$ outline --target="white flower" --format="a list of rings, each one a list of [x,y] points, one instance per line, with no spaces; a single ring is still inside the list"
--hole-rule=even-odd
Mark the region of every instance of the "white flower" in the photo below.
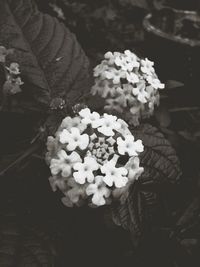
[[[129,82],[133,84],[138,83],[139,82],[139,78],[138,75],[132,72],[130,73],[126,73],[126,77]]]
[[[127,62],[127,61],[126,57],[125,57],[121,55],[122,56],[120,56],[115,59],[115,63],[119,68],[120,66],[123,71],[132,71],[135,65],[134,63],[136,62]]]
[[[9,74],[19,75],[20,73],[19,68],[19,64],[17,63],[11,63],[9,67],[7,67],[7,70],[11,73]]]
[[[108,68],[106,61],[105,60],[100,63],[102,64],[97,65],[94,69],[94,77],[101,77],[101,76]]]
[[[165,85],[164,84],[160,82],[160,80],[151,76],[148,76],[147,79],[148,82],[153,88],[158,89],[164,89]]]
[[[86,180],[90,183],[93,182],[94,178],[94,176],[93,172],[99,169],[99,165],[96,160],[95,158],[88,156],[87,158],[86,156],[83,163],[76,163],[73,168],[77,171],[73,173],[73,174],[75,181],[80,184],[84,184]]]
[[[134,69],[135,68],[139,68],[139,64],[140,65],[138,61],[138,57],[133,53],[129,50],[125,50],[124,52],[127,62],[131,63]]]
[[[132,68],[139,68],[139,62],[137,60],[137,56],[128,50],[125,51],[125,52],[115,59],[115,63],[119,68],[120,66],[122,70],[130,72],[134,69]]]
[[[124,140],[120,137],[117,138],[118,150],[121,155],[125,155],[125,153],[128,153],[129,156],[136,156],[139,154],[137,153],[143,152],[143,150],[144,148],[141,140],[134,141],[134,136],[132,135],[126,135]]]
[[[72,127],[70,131],[72,132],[67,131],[69,130],[64,129],[60,134],[60,142],[63,144],[67,144],[66,148],[68,149],[66,150],[72,151],[76,149],[78,147],[82,150],[86,149],[89,143],[89,136],[86,134],[80,134],[80,130],[78,128]]]
[[[67,180],[60,176],[52,176],[50,177],[49,178],[49,182],[51,187],[54,193],[57,189],[59,189],[62,191],[65,191],[67,188]]]
[[[86,196],[86,185],[81,185],[77,183],[76,182],[73,178],[70,178],[68,181],[68,186],[72,188],[65,192],[65,198],[62,199],[63,204],[67,205],[66,204],[66,200],[68,204],[68,199],[74,204],[78,204],[78,203],[80,199],[84,199]]]
[[[81,121],[85,124],[91,124],[93,128],[99,127],[96,124],[96,123],[99,119],[100,117],[99,113],[95,112],[91,112],[89,108],[84,108],[86,109],[82,109],[79,113],[79,114],[82,118],[83,119]]]
[[[137,157],[131,157],[128,162],[127,162],[125,166],[128,170],[128,177],[130,181],[137,180],[140,175],[141,175],[144,170],[144,168],[139,166],[140,162],[139,158]]]
[[[113,65],[115,63],[115,59],[119,57],[120,55],[120,53],[119,52],[115,52],[113,53],[109,51],[110,52],[105,53],[104,57],[109,65]]]
[[[104,75],[106,79],[109,79],[113,81],[113,84],[119,84],[121,80],[121,78],[125,78],[126,76],[126,72],[121,70],[117,70],[116,68],[112,67],[109,68],[109,69],[104,72]]]
[[[154,66],[154,62],[151,61],[146,58],[144,59],[146,60],[141,60],[141,70],[144,74],[151,75],[155,72],[155,70],[153,66]]]
[[[132,91],[133,95],[137,96],[138,101],[140,101],[142,103],[146,103],[149,96],[150,95],[146,92],[145,88],[146,89],[145,83],[144,81],[140,81],[137,85],[136,87],[132,88]]]
[[[126,168],[122,167],[118,168],[114,165],[116,165],[116,161],[112,159],[111,160],[107,162],[101,167],[101,172],[106,175],[103,177],[103,181],[109,186],[111,187],[114,184],[117,188],[121,188],[121,187],[125,186],[128,181],[128,179],[126,176],[128,172]]]
[[[71,170],[73,166],[76,162],[81,162],[81,159],[78,153],[74,151],[70,155],[66,155],[68,154],[63,150],[60,150],[58,153],[58,159],[55,159],[53,158],[50,163],[50,167],[52,175],[57,175],[60,171],[63,177],[67,177],[71,175]]]
[[[77,116],[77,117],[72,118],[68,116],[64,118],[60,126],[58,131],[65,129],[69,130],[74,127],[74,128],[78,128],[79,129],[81,133],[85,130],[87,126],[86,125],[81,123],[81,118]]]
[[[100,121],[96,122],[99,123],[100,127],[96,129],[100,132],[107,136],[113,136],[115,134],[113,130],[117,130],[116,131],[120,128],[120,124],[121,123],[117,122],[117,117],[112,115],[109,115],[105,113],[104,112],[104,116],[98,120]]]
[[[129,129],[128,130],[128,125],[124,120],[120,119],[118,119],[117,122],[120,123],[120,127],[117,131],[123,135],[124,136],[132,134],[131,133]]]
[[[96,95],[97,94],[103,97],[104,98],[105,98],[110,95],[111,96],[113,96],[115,93],[115,87],[114,87],[112,82],[109,80],[100,80],[96,79],[95,84],[92,86],[91,91],[92,95]]]
[[[103,181],[103,176],[96,176],[95,178],[95,182],[94,184],[90,184],[86,189],[86,193],[88,196],[93,195],[92,199],[92,203],[96,205],[97,206],[101,206],[106,204],[106,202],[105,198],[108,198],[110,195],[110,191],[106,186],[106,185]]]
[[[120,198],[121,203],[124,203],[128,196],[128,190],[132,183],[136,180],[137,180],[144,170],[144,168],[139,166],[139,164],[140,162],[138,157],[131,157],[125,166],[128,170],[128,178],[129,180],[125,187],[119,188],[114,189],[112,193],[113,197],[118,199]]]

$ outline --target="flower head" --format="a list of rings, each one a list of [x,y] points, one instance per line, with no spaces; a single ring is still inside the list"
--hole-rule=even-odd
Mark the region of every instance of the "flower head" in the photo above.
[[[90,206],[99,206],[111,203],[113,199],[117,198],[117,188],[123,195],[123,188],[126,189],[134,178],[139,177],[142,169],[139,165],[139,155],[143,148],[141,140],[135,141],[131,132],[128,128],[128,124],[123,120],[111,115],[105,113],[102,115],[96,112],[91,112],[90,108],[82,108],[74,118],[70,117],[66,117],[62,122],[54,136],[48,136],[47,147],[46,161],[50,168],[52,176],[49,179],[53,191],[58,189],[65,195],[62,199],[63,204],[69,207],[80,206],[86,203]],[[128,141],[131,145],[128,149],[127,145]],[[80,125],[84,127],[80,131]]]
[[[159,80],[155,72],[154,63],[146,58],[145,59],[141,59],[129,50],[124,51],[124,53],[114,52],[107,52],[104,57],[104,60],[94,69],[95,83],[90,91],[94,95],[98,94],[105,99],[104,109],[108,112],[114,115],[120,115],[131,124],[138,125],[140,119],[151,116],[154,110],[154,106],[159,104],[159,94],[158,89],[163,89],[164,85]],[[149,85],[153,90],[153,92],[149,93]],[[97,73],[96,69],[102,69]]]

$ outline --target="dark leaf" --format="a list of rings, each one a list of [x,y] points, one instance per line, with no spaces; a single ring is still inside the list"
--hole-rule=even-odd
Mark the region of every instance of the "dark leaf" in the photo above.
[[[166,140],[162,133],[161,133],[154,127],[148,124],[143,124],[133,130],[133,134],[136,139],[141,139],[144,145],[144,151],[141,155],[140,160],[141,158],[141,164],[144,168],[144,171],[142,175],[139,179],[140,183],[144,184],[159,185],[164,185],[167,183],[174,183],[179,179],[181,174],[179,161],[175,151],[168,140]]]
[[[177,223],[177,226],[185,227],[194,222],[199,220],[198,218],[200,214],[200,201],[199,197],[196,197],[190,204],[186,209],[182,215],[179,219]]]
[[[142,139],[145,149],[141,156],[141,164],[144,168],[143,174],[139,177],[138,181],[133,184],[129,190],[127,199],[124,203],[116,204],[113,208],[113,219],[116,224],[121,226],[130,231],[135,245],[137,245],[143,236],[146,230],[151,227],[161,208],[160,203],[158,200],[160,194],[159,187],[176,182],[180,175],[179,162],[174,150],[170,144],[158,130],[150,125],[146,124],[133,129],[133,133],[136,139]],[[151,185],[149,192],[147,185]]]
[[[0,43],[9,48],[14,48],[15,52],[11,56],[11,61],[16,61],[20,64],[21,74],[24,79],[26,90],[30,90],[38,101],[49,105],[51,100],[56,97],[67,99],[71,102],[75,103],[76,99],[82,95],[84,91],[89,89],[89,66],[87,58],[82,50],[75,37],[67,28],[56,19],[46,14],[39,12],[33,0],[2,0],[0,3]]]
[[[144,191],[140,190],[138,184],[136,183],[132,185],[129,191],[129,195],[125,202],[121,204],[116,203],[116,205],[112,207],[112,212],[113,220],[115,224],[120,225],[126,230],[130,231],[132,240],[134,245],[137,246],[144,234],[147,229],[150,228],[153,222],[156,212],[159,208],[158,201],[158,197],[156,193],[152,192]]]

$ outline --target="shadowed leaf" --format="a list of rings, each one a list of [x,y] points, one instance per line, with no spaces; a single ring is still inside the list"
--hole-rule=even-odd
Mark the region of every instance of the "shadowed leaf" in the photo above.
[[[141,155],[141,164],[144,168],[144,172],[134,184],[130,187],[126,201],[123,203],[118,203],[112,208],[114,222],[118,225],[120,225],[131,232],[132,239],[134,244],[137,245],[140,241],[147,229],[151,227],[161,208],[161,204],[158,199],[161,192],[159,189],[166,185],[173,184],[179,179],[181,172],[180,173],[179,161],[174,150],[169,143],[157,129],[147,124],[145,124],[133,129],[133,133],[136,139],[142,139],[145,148],[144,151]],[[149,191],[149,185],[151,186]]]
[[[76,99],[80,97],[89,87],[89,66],[87,58],[82,50],[75,37],[67,28],[56,19],[46,14],[39,12],[33,0],[2,0],[0,3],[0,44],[10,48],[14,48],[14,52],[11,60],[19,63],[26,90],[41,103],[50,104],[51,99],[58,97],[64,98],[67,101],[75,103]]]

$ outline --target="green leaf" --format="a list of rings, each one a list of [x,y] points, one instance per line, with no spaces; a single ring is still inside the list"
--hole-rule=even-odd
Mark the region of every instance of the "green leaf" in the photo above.
[[[140,158],[141,164],[144,168],[144,172],[135,183],[133,183],[129,190],[127,198],[123,203],[116,203],[112,210],[113,221],[117,224],[130,231],[134,245],[138,245],[145,232],[151,229],[155,222],[161,211],[161,204],[159,200],[162,191],[160,189],[176,182],[180,178],[181,173],[179,165],[179,161],[174,150],[170,144],[158,130],[150,125],[145,124],[131,130],[136,139],[142,139],[145,148]]]
[[[25,227],[23,223],[19,224],[15,215],[12,214],[8,216],[1,217],[0,228],[0,266],[5,267],[11,267],[15,266],[26,267],[53,267],[55,262],[55,254],[52,249],[50,240],[48,240],[42,232],[42,235],[40,231],[30,227]]]
[[[88,90],[90,81],[89,72],[89,65],[88,60],[73,34],[61,23],[56,19],[46,14],[39,12],[35,3],[31,0],[0,0],[0,44],[10,48],[16,49],[10,60],[16,61],[20,64],[21,74],[25,83],[25,87],[28,92],[40,102],[49,105],[52,99],[59,97],[63,98],[71,104],[76,102],[76,99],[83,95],[84,91]]]

